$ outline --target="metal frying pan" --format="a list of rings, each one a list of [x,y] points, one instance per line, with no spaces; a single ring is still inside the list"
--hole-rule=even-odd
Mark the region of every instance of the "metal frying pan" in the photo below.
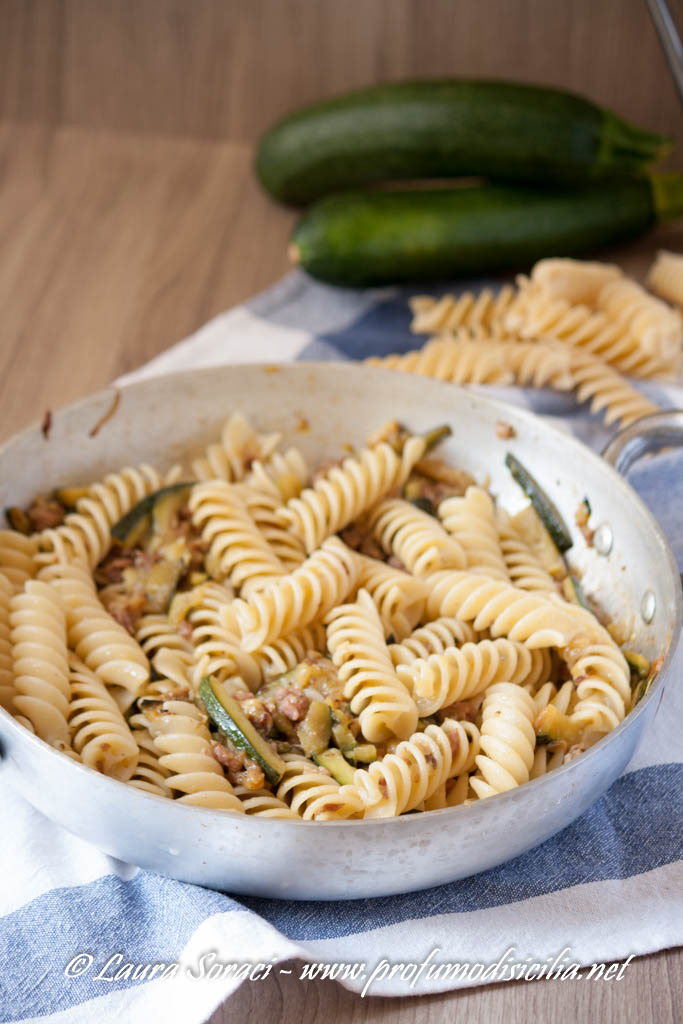
[[[253,418],[258,430],[279,430],[314,461],[337,451],[344,441],[358,444],[385,420],[399,418],[415,431],[449,422],[454,434],[443,446],[444,456],[482,480],[485,476],[503,506],[514,512],[525,500],[504,466],[505,451],[513,450],[546,488],[569,524],[582,497],[590,497],[594,521],[611,540],[602,554],[577,535],[569,560],[582,572],[585,590],[633,631],[632,646],[651,658],[664,654],[662,669],[647,695],[614,731],[570,763],[513,791],[469,805],[381,821],[293,822],[209,810],[161,799],[98,774],[53,750],[0,709],[0,777],[51,819],[118,858],[176,878],[222,890],[286,898],[336,899],[386,895],[428,887],[477,873],[522,853],[565,827],[603,793],[626,767],[667,686],[681,684],[672,677],[671,666],[681,627],[681,590],[674,558],[654,518],[619,473],[585,446],[525,411],[448,384],[358,365],[298,363],[280,366],[243,365],[196,371],[144,381],[124,388],[117,412],[93,438],[87,434],[111,403],[111,393],[97,394],[56,414],[47,442],[36,426],[15,437],[0,452],[3,504],[20,504],[53,487],[90,480],[121,467],[147,461],[163,468],[180,455],[197,454],[230,412],[238,409]],[[648,444],[679,441],[683,435],[683,413],[650,417],[629,428],[607,449],[606,458],[621,469]],[[495,425],[502,419],[514,428],[513,440],[498,439]]]

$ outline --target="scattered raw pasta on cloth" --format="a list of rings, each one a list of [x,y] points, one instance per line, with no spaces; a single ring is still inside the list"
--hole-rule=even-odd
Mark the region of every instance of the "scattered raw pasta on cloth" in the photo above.
[[[296,448],[279,451],[280,436],[259,434],[241,413],[233,413],[203,457],[163,474],[146,465],[36,498],[28,508],[12,510],[15,524],[29,524],[27,532],[5,531],[0,539],[0,647],[3,704],[43,741],[90,768],[160,797],[236,813],[318,820],[385,817],[471,802],[523,783],[581,753],[622,720],[655,672],[641,657],[632,668],[599,618],[600,607],[590,608],[533,505],[510,517],[484,484],[438,454],[447,426],[416,436],[397,421],[381,425],[360,451],[330,452],[328,461],[310,468]],[[513,354],[509,371],[540,383],[567,381],[570,365],[564,347],[502,341],[490,347]],[[485,341],[444,340],[437,345],[482,347]],[[494,317],[487,299],[478,322]]]
[[[411,331],[432,337],[422,348],[410,352],[366,359],[370,364],[463,384],[514,384],[521,387],[546,387],[560,391],[574,391],[578,403],[588,402],[592,413],[601,413],[606,423],[625,426],[660,408],[626,378],[678,381],[683,365],[683,314],[668,303],[683,304],[683,256],[662,252],[647,275],[652,294],[613,265],[562,258],[544,259],[535,265],[529,277],[518,276],[516,288],[506,284],[496,295],[491,289],[441,297],[417,296],[409,301],[413,313]]]

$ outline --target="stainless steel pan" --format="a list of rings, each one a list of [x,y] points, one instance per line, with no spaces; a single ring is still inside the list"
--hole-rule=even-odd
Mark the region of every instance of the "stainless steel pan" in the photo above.
[[[301,363],[276,367],[245,365],[192,372],[136,383],[123,390],[119,409],[94,438],[88,432],[111,403],[111,392],[95,395],[55,415],[49,441],[35,427],[14,438],[0,452],[3,504],[25,502],[59,484],[78,483],[144,460],[163,466],[182,454],[198,452],[229,412],[239,409],[253,418],[259,429],[280,431],[314,460],[338,451],[342,442],[358,443],[386,419],[398,418],[417,431],[448,421],[454,434],[443,447],[444,455],[482,480],[486,475],[504,507],[514,510],[526,501],[503,465],[504,453],[511,448],[543,483],[570,524],[579,501],[587,494],[593,507],[592,523],[603,524],[600,550],[586,547],[579,533],[569,558],[582,572],[587,592],[596,594],[610,613],[633,628],[632,645],[651,658],[665,653],[663,667],[648,694],[622,724],[578,759],[516,790],[467,806],[378,821],[288,822],[207,810],[160,799],[99,775],[50,749],[0,709],[1,777],[50,818],[118,858],[173,877],[221,890],[287,898],[337,899],[385,895],[424,888],[474,874],[522,853],[568,825],[607,789],[627,765],[668,684],[676,686],[669,669],[681,626],[681,593],[677,567],[657,523],[629,485],[599,455],[529,413],[451,385],[363,366]],[[607,458],[623,467],[644,446],[681,440],[683,413],[648,417],[609,447]],[[502,419],[515,429],[514,439],[498,439],[495,425]]]

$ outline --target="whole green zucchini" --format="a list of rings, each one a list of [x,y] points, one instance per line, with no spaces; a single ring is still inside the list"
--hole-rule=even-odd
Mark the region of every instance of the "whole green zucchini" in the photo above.
[[[351,193],[328,197],[311,206],[295,228],[290,247],[290,258],[315,277],[336,285],[363,286],[402,281],[432,280],[504,269],[522,269],[542,257],[575,255],[642,233],[653,225],[683,215],[683,174],[671,174],[593,185],[583,188],[546,190],[494,185],[422,191]]]
[[[639,174],[671,147],[668,141],[627,122],[577,95],[546,87],[495,81],[446,80],[397,83],[363,89],[303,109],[278,122],[262,138],[256,156],[256,171],[264,187],[279,200],[301,205],[321,196],[382,181],[476,175],[502,180],[549,183],[586,181],[597,177]]]

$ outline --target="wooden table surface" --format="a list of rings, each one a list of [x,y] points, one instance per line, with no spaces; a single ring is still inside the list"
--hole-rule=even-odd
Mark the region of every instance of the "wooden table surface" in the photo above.
[[[300,102],[381,77],[451,71],[448,56],[453,49],[465,73],[506,73],[503,41],[518,55],[510,75],[584,87],[592,96],[644,121],[683,138],[679,108],[642,5],[634,0],[575,0],[559,6],[543,0],[484,0],[453,5],[440,0],[351,0],[345,5],[304,0],[196,0],[191,27],[182,0],[124,0],[114,5],[93,5],[80,0],[0,0],[0,440],[52,409],[107,384],[196,329],[210,317],[273,283],[287,268],[286,243],[295,215],[264,198],[251,174],[252,140],[273,117]],[[627,1020],[658,1024],[683,1020],[683,954],[667,950],[632,962],[621,983],[569,981],[503,984],[416,999],[359,999],[332,982],[298,982],[294,974],[245,985],[212,1017],[213,1022],[263,1019],[299,1024],[336,1017],[349,1021],[512,1022],[534,1019]],[[679,225],[606,255],[640,276],[660,244],[683,251],[683,226]],[[591,33],[608,32],[601,62],[590,55]],[[223,67],[217,43],[234,45],[225,62],[231,89],[219,89]],[[484,7],[500,31],[488,34],[475,12]],[[296,36],[299,60],[286,63]],[[342,18],[341,8],[361,14],[364,18]]]

